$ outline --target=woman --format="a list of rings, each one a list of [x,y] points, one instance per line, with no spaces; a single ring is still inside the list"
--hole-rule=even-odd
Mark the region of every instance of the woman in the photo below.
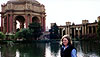
[[[71,40],[69,35],[64,35],[61,40],[62,44],[61,51],[61,57],[77,57],[77,53],[76,48],[72,46]]]

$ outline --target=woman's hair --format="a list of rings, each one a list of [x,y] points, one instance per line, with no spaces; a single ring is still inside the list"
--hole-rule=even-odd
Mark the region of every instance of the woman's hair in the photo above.
[[[66,38],[68,41],[68,45],[72,45],[72,41],[70,36],[68,35],[64,35],[61,39],[61,43],[63,46],[63,42],[62,44],[64,38]]]

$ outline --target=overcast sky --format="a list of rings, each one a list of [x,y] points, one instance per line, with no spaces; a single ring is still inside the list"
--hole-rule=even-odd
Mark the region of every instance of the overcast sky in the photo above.
[[[57,25],[65,25],[65,22],[70,21],[72,24],[74,22],[76,24],[81,24],[82,22],[82,20],[89,20],[90,23],[95,22],[93,21],[97,20],[97,17],[100,16],[100,0],[36,0],[45,5],[46,13],[47,17],[46,15],[46,26],[50,27],[50,23],[55,23],[56,21]],[[9,0],[0,0],[0,5],[7,2]],[[1,10],[1,6],[0,8]]]

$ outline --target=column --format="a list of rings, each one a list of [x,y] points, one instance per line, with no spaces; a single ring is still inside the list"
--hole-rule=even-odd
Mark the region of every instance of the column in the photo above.
[[[13,21],[12,23],[13,19],[12,21],[12,15],[10,15],[10,32],[12,32],[12,31]]]
[[[43,26],[43,17],[41,17],[41,26]]]
[[[66,29],[66,35],[68,31],[67,30],[67,26]]]
[[[1,30],[3,33],[3,17],[1,15]]]
[[[32,16],[30,14],[30,23],[32,23]]]
[[[68,25],[68,35],[70,35],[70,30]]]
[[[28,23],[27,14],[25,20],[26,18],[25,22],[26,20],[26,28],[28,28]]]
[[[43,17],[43,31],[45,31],[45,24],[46,26],[45,21],[45,17]]]
[[[44,31],[43,22],[43,17],[41,15],[41,20],[42,32]]]
[[[80,31],[78,27],[78,37],[80,37]]]
[[[82,26],[82,35],[84,35],[84,26]]]
[[[87,28],[88,32],[87,32],[89,35],[89,27]]]
[[[13,20],[13,33],[17,32],[16,31],[16,20]]]
[[[85,24],[85,26],[85,36],[87,33],[86,29],[87,31],[86,26]]]
[[[3,22],[4,22],[3,26],[4,24],[3,28],[3,32],[6,33],[7,32],[6,28],[7,30],[7,26],[5,25],[8,25],[4,23],[7,21],[7,17],[4,17]]]
[[[7,34],[9,29],[8,28],[8,14],[7,17]]]
[[[62,35],[63,37],[63,28],[61,33]]]

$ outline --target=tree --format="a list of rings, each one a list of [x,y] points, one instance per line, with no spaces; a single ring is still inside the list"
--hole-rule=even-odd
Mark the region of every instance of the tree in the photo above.
[[[30,23],[29,26],[28,25],[30,32],[31,30],[32,36],[35,40],[39,38],[37,37],[40,37],[42,35],[42,31],[41,24],[37,22],[32,22],[34,23]]]
[[[50,33],[50,38],[53,39],[58,39],[60,37],[58,31],[59,29],[57,25],[56,26],[56,22],[51,28],[49,31]]]
[[[4,40],[6,37],[6,35],[4,33],[0,32],[0,39]]]
[[[97,35],[99,39],[100,37],[100,22],[99,20],[98,24]]]
[[[29,29],[21,29],[20,31],[16,32],[16,36],[15,34],[16,38],[22,39],[21,38],[27,39],[25,40],[30,40],[32,35]]]
[[[35,39],[35,40],[42,35],[41,28],[41,27],[40,23],[34,22],[35,23],[30,23],[28,27],[30,28],[26,29],[21,29],[20,31],[16,32],[16,36],[15,34],[16,38],[23,38],[27,40],[30,40]]]
[[[13,34],[12,34],[7,37],[11,40],[14,40],[15,39],[15,35]]]

